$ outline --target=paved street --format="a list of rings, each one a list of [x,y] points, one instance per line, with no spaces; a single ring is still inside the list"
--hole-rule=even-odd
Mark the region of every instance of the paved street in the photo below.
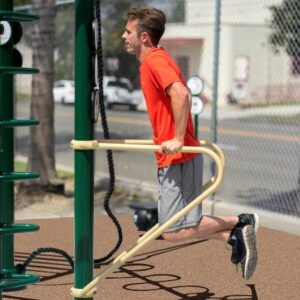
[[[276,211],[284,210],[288,214],[293,213],[296,199],[290,198],[297,186],[298,168],[300,153],[299,125],[284,125],[253,120],[250,116],[262,114],[292,114],[299,113],[299,107],[294,106],[278,110],[280,108],[264,109],[243,109],[236,108],[230,109],[220,108],[218,114],[218,144],[224,151],[227,161],[227,165],[224,183],[218,195],[223,200],[249,204]],[[136,183],[140,186],[147,185],[156,186],[156,167],[153,153],[114,151],[115,170],[118,178],[122,178]],[[109,125],[112,138],[147,139],[151,139],[151,130],[146,111],[131,112],[124,108],[107,111]],[[73,151],[69,146],[69,142],[73,139],[74,125],[74,106],[56,105],[55,118],[56,144],[56,158],[57,164],[73,168]],[[27,156],[28,138],[29,128],[17,128],[16,151],[18,155]],[[207,107],[199,119],[199,137],[210,141],[210,107]],[[107,175],[107,165],[105,152],[97,150],[95,155],[96,165],[96,173]],[[29,113],[29,102],[23,101],[17,104],[19,117],[27,117]],[[95,127],[95,138],[102,138],[102,129],[99,121]],[[210,178],[210,162],[206,159],[205,179]],[[288,206],[283,202],[289,201]]]

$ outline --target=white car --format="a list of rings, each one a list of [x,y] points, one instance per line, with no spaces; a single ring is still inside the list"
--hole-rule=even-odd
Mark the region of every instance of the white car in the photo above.
[[[137,93],[134,93],[131,83],[128,78],[119,78],[112,76],[103,76],[103,87],[105,103],[107,108],[111,108],[115,105],[127,105],[130,110],[137,110],[138,105],[142,102],[142,98],[137,96]]]
[[[54,102],[56,102],[64,104],[74,104],[75,102],[75,86],[74,81],[66,80],[58,80],[60,81],[56,81],[54,84],[53,90]]]
[[[138,106],[142,103],[143,99],[140,94],[133,90],[131,83],[128,79],[123,77],[119,78],[112,76],[103,76],[103,88],[105,105],[109,109],[116,105],[127,105],[130,110],[137,110]],[[58,103],[67,104],[75,104],[75,85],[74,81],[66,80],[59,80],[54,83],[53,91],[54,101]]]

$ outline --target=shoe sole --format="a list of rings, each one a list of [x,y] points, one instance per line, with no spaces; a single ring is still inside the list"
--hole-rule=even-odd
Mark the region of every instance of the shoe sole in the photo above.
[[[260,223],[259,220],[259,216],[255,213],[252,214],[253,216],[254,223],[251,224],[251,223],[247,225],[251,225],[254,228],[255,232],[255,234],[257,234],[259,227]],[[233,260],[233,255],[232,253],[231,260],[232,263],[237,265],[237,264],[241,262],[240,260]]]
[[[256,234],[254,228],[255,227],[251,225],[247,225],[242,229],[244,242],[246,250],[246,255],[244,259],[241,263],[242,269],[242,273],[243,277],[247,280],[251,278],[255,271],[257,263],[257,259],[256,238]]]
[[[255,213],[253,213],[254,218],[254,222],[255,222],[253,227],[254,227],[255,233],[256,235],[259,228],[260,223],[259,220],[259,216]]]

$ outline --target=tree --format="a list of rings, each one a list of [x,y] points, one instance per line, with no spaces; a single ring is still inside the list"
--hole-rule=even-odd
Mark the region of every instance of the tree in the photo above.
[[[14,5],[16,6],[27,5],[31,4],[31,0],[15,0]]]
[[[173,6],[172,12],[168,20],[170,22],[179,23],[177,22],[183,23],[185,20],[185,4],[186,6],[185,0],[175,0],[174,3],[172,3],[174,7]]]
[[[275,6],[271,6],[271,11],[272,15],[271,22],[271,27],[272,33],[270,34],[269,41],[272,46],[277,53],[280,49],[284,49],[287,54],[292,57],[293,65],[293,73],[300,75],[300,36],[299,32],[300,28],[300,0],[284,0],[281,5]]]
[[[147,5],[155,7],[162,10],[166,14],[167,18],[167,22],[174,23],[183,23],[185,20],[185,12],[186,0],[174,0],[170,1],[154,0],[147,0]]]
[[[271,9],[272,14],[271,25],[272,32],[270,36],[269,40],[275,51],[279,51],[280,49],[284,49],[287,54],[292,58],[293,65],[292,71],[294,75],[300,75],[300,0],[284,0],[281,5],[277,6],[272,6]],[[299,165],[297,194],[300,195],[300,165]],[[300,211],[300,203],[298,203],[298,211]]]
[[[40,16],[40,20],[33,23],[32,41],[33,61],[33,65],[39,68],[40,73],[33,76],[32,87],[31,114],[31,118],[40,120],[39,126],[31,127],[30,134],[29,160],[28,165],[29,170],[34,170],[40,174],[40,178],[36,183],[40,186],[52,189],[61,188],[62,184],[58,179],[55,166],[55,159],[54,140],[55,136],[54,131],[54,104],[52,91],[54,74],[54,48],[55,26],[54,22],[56,13],[55,0],[32,0],[32,12]]]
[[[61,5],[57,11],[56,20],[56,32],[55,49],[56,53],[55,58],[55,80],[65,79],[74,80],[74,61],[75,33],[74,10],[74,4],[69,4],[67,5]]]

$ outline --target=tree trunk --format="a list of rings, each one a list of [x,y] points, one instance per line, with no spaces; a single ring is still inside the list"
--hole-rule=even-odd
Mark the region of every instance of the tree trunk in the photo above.
[[[296,207],[298,215],[299,217],[300,215],[300,163],[299,161],[298,177],[298,184],[296,190]]]
[[[55,17],[56,15],[55,0],[32,0],[32,5],[33,13],[39,15],[40,19],[34,23],[32,35],[33,61],[33,66],[39,68],[40,73],[33,76],[32,87],[31,114],[31,118],[40,120],[40,124],[31,128],[30,137],[28,170],[38,172],[41,177],[35,182],[39,185],[47,188],[56,189],[57,185],[61,189],[62,182],[58,180],[55,164],[55,142],[54,119],[54,104],[52,91],[54,76],[54,50],[55,28]]]

